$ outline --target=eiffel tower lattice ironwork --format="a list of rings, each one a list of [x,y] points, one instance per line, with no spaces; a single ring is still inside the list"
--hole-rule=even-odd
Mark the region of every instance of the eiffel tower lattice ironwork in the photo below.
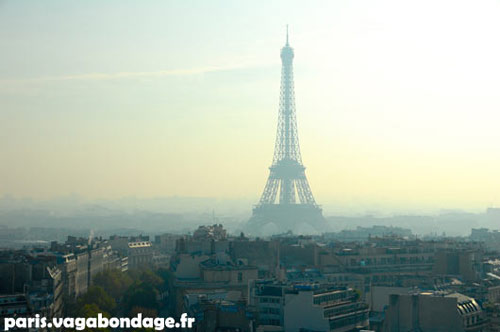
[[[279,113],[273,161],[270,169],[270,173],[260,200],[253,210],[253,216],[249,222],[255,224],[263,225],[267,222],[272,222],[281,228],[293,229],[293,224],[304,223],[318,226],[318,220],[323,221],[321,209],[316,203],[306,177],[300,151],[296,117],[293,72],[294,49],[289,44],[287,27],[286,45],[281,50],[281,58],[282,62]]]
[[[289,45],[287,30],[287,39],[286,44],[281,51],[282,67],[278,124],[276,138],[273,162],[270,168],[270,174],[261,198],[259,204],[275,204],[279,192],[279,204],[296,204],[298,199],[301,204],[305,204],[316,205],[315,201],[305,174],[305,168],[302,163],[297,128],[294,92],[293,67],[294,50]]]

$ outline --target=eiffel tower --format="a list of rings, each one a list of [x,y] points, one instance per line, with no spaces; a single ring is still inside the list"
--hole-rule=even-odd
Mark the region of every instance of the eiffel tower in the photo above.
[[[259,203],[254,207],[252,216],[247,225],[247,229],[250,233],[267,235],[286,232],[290,230],[297,234],[307,234],[320,233],[325,230],[325,221],[322,215],[322,210],[316,203],[306,177],[300,151],[297,127],[295,104],[293,73],[293,64],[294,52],[289,43],[287,26],[286,44],[281,50],[282,66],[278,123],[273,160],[269,176]]]

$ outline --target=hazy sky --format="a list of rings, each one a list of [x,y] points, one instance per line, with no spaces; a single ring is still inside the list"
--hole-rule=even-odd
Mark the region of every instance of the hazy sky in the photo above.
[[[500,204],[500,1],[425,1],[380,0],[296,1],[42,1],[0,1],[0,193],[44,199],[76,192],[87,198],[149,197],[174,195],[258,199],[264,187],[272,157],[278,108],[280,69],[279,52],[284,43],[285,24],[290,24],[290,41],[295,50],[295,76],[297,115],[302,154],[311,186],[318,202],[337,209],[426,210],[438,208],[480,209]]]

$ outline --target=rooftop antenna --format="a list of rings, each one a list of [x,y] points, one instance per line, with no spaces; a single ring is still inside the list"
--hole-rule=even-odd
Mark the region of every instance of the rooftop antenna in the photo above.
[[[288,23],[286,26],[286,46],[289,46],[289,38],[288,27]]]

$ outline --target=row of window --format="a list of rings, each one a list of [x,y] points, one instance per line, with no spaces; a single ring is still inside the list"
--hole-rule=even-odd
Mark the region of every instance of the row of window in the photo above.
[[[268,325],[281,326],[281,321],[277,319],[262,319],[260,321],[262,325]]]
[[[342,327],[350,325],[358,324],[360,323],[368,320],[368,312],[362,312],[364,313],[359,313],[355,315],[350,316],[339,319],[331,320],[330,323],[330,329],[333,329]]]
[[[426,256],[417,257],[419,256],[404,257],[398,256],[400,257],[395,257],[379,258],[377,261],[377,258],[370,258],[362,259],[358,260],[354,258],[350,259],[350,266],[361,266],[378,265],[403,264],[430,263],[434,262],[432,256],[424,257]]]
[[[20,308],[16,309],[4,309],[0,311],[0,312],[2,315],[6,315],[19,314],[23,314],[28,312],[27,308]]]
[[[259,300],[260,303],[280,303],[280,298],[263,297],[262,296]]]
[[[475,315],[471,317],[469,317],[467,318],[465,322],[464,322],[466,326],[474,325],[475,324],[479,322],[480,320],[480,319],[479,315]]]
[[[280,315],[281,312],[279,308],[261,308],[259,312],[262,314],[267,314]]]
[[[352,295],[348,292],[343,291],[341,292],[328,293],[324,295],[319,295],[314,297],[313,302],[315,304],[319,304],[327,302],[331,302],[336,301],[347,298],[347,297]]]
[[[4,297],[0,298],[0,304],[11,303],[21,302],[25,300],[24,299],[23,297]]]
[[[332,308],[326,309],[324,311],[324,317],[326,318],[336,316],[347,313],[351,312],[356,311],[367,309],[367,305],[366,304],[361,302],[356,302],[358,303],[352,303],[348,305],[344,305]]]

